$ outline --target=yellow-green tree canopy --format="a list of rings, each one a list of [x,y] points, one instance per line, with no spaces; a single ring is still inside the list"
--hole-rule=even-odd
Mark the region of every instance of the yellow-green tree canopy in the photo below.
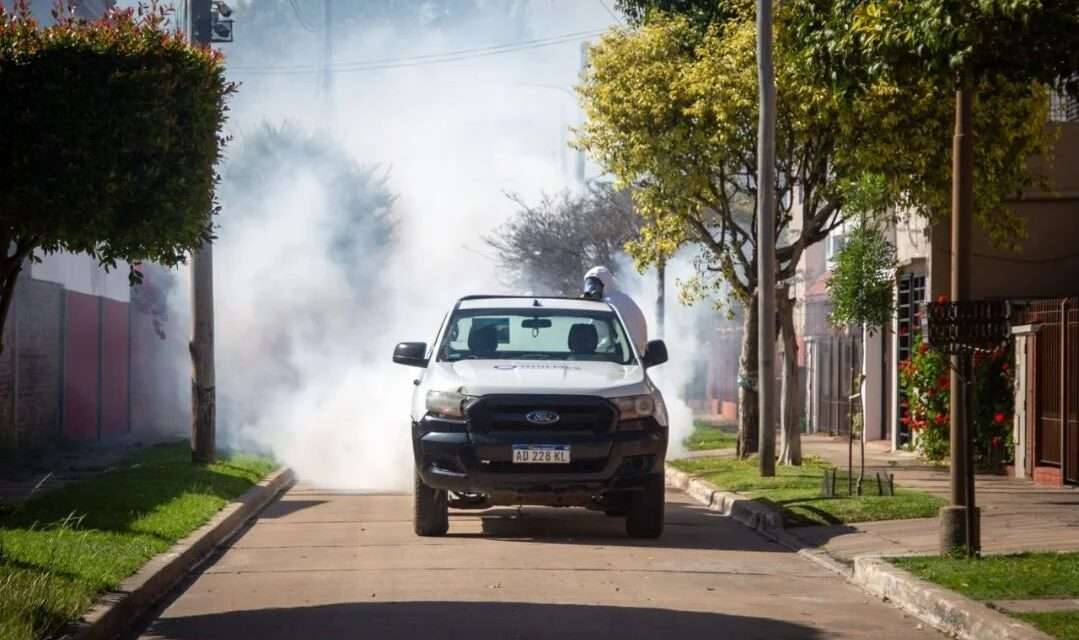
[[[590,68],[578,91],[588,118],[577,140],[624,185],[632,186],[645,222],[640,239],[628,247],[640,266],[657,262],[685,243],[701,243],[699,286],[707,288],[725,281],[743,301],[756,290],[756,229],[752,213],[756,205],[757,89],[754,16],[751,2],[727,2],[735,18],[704,25],[681,16],[652,12],[640,27],[613,31],[590,51]],[[935,218],[947,213],[950,155],[952,96],[950,89],[927,82],[899,85],[882,78],[854,101],[841,96],[827,83],[815,81],[790,40],[792,13],[784,7],[777,10],[775,59],[778,90],[776,160],[777,239],[778,280],[791,279],[803,249],[823,238],[846,218],[844,186],[865,173],[881,177],[887,206]],[[1051,138],[1044,126],[1047,107],[1043,88],[987,81],[975,126],[979,141],[976,215],[997,239],[1014,238],[1020,225],[1002,210],[1002,200],[1032,183],[1024,159],[1047,151]]]

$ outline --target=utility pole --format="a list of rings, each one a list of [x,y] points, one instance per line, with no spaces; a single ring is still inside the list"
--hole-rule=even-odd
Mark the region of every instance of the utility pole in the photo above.
[[[657,288],[656,311],[656,319],[657,323],[656,332],[656,337],[663,340],[665,329],[665,283],[666,259],[659,261],[657,265]]]
[[[779,404],[776,392],[775,360],[776,340],[776,287],[774,163],[775,151],[775,111],[776,93],[772,54],[772,0],[757,0],[757,56],[759,81],[758,184],[757,216],[758,304],[759,313],[758,328],[759,470],[762,477],[775,476],[775,436],[776,408]]]
[[[586,169],[585,154],[583,149],[578,148],[576,158],[576,175],[578,182],[582,185],[586,185]],[[583,80],[587,71],[588,65],[588,59],[589,43],[585,41],[580,44],[579,78]]]
[[[971,353],[961,353],[951,356],[950,385],[950,505],[940,510],[942,554],[950,554],[958,548],[965,548],[967,555],[975,555],[979,547],[979,531],[978,514],[974,501],[974,479],[967,385],[971,378]],[[953,147],[950,278],[951,295],[953,302],[964,302],[970,299],[971,263],[970,242],[972,231],[973,167],[973,139],[971,133],[974,83],[960,77],[956,93]]]
[[[213,278],[212,242],[206,242],[191,256],[193,333],[189,348],[192,360],[192,422],[191,439],[192,461],[199,463],[209,463],[215,459],[215,399],[214,338]],[[188,0],[188,34],[193,45],[209,47],[212,40],[212,0]]]
[[[332,0],[323,0],[323,61],[322,90],[326,104],[330,104],[332,88],[333,73],[332,69],[333,55],[332,24],[333,19],[332,14]]]

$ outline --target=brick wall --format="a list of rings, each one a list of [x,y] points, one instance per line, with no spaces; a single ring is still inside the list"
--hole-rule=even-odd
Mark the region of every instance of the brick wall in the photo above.
[[[4,330],[4,350],[0,357],[0,451],[37,448],[48,444],[56,439],[60,432],[62,367],[62,348],[63,290],[60,285],[37,281],[24,276],[19,281]]]

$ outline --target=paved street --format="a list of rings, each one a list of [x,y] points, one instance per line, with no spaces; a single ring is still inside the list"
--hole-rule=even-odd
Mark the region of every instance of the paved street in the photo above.
[[[418,539],[411,532],[411,497],[402,495],[366,495],[331,493],[300,485],[274,504],[225,552],[179,590],[141,634],[146,639],[283,638],[515,638],[676,638],[717,637],[734,639],[903,638],[941,638],[890,606],[871,599],[825,570],[729,520],[701,508],[681,493],[668,493],[667,532],[658,542],[626,539],[621,520],[586,511],[531,508],[453,513],[449,537]]]

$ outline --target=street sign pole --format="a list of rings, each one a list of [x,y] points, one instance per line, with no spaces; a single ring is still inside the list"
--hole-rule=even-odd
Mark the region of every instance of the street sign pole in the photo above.
[[[775,476],[775,437],[776,409],[779,404],[776,392],[775,363],[776,359],[775,204],[774,175],[775,167],[775,109],[776,93],[772,55],[772,0],[757,0],[757,54],[760,104],[758,146],[757,252],[758,270],[758,341],[759,437],[758,444],[759,470],[762,477]]]

